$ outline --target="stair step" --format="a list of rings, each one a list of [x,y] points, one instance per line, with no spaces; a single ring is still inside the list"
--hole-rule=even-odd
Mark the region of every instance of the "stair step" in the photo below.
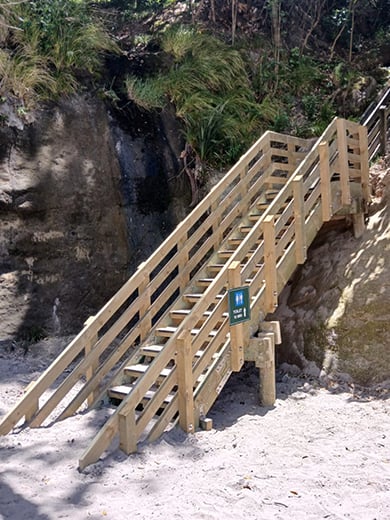
[[[124,368],[124,373],[125,371],[126,375],[134,377],[138,377],[146,373],[146,372],[150,365],[137,364],[135,365],[128,366]],[[164,368],[160,373],[159,377],[161,378],[165,378],[169,376],[172,370],[168,368]]]
[[[182,298],[191,303],[196,303],[203,297],[203,293],[194,293],[190,294],[184,294]],[[217,299],[222,299],[223,297],[223,295],[218,295],[214,298]]]
[[[217,263],[219,264],[211,264],[207,265],[207,270],[211,273],[217,273],[222,270],[225,266],[225,264],[221,263]]]
[[[237,237],[233,238],[229,238],[228,241],[229,245],[235,246],[239,246],[243,241],[245,239]],[[260,240],[257,240],[255,243],[256,247],[257,246],[260,244]]]
[[[214,280],[214,278],[205,278],[197,281],[197,284],[204,286],[209,286]],[[252,281],[252,279],[246,279],[245,282],[246,283],[250,284]],[[203,283],[200,283],[201,282]]]
[[[214,280],[214,278],[201,278],[196,281],[196,285],[198,285],[204,287],[208,287]]]
[[[127,385],[120,385],[110,388],[108,391],[108,397],[115,399],[122,400],[129,395],[132,389],[133,389],[133,385],[125,386]],[[152,390],[148,390],[145,395],[143,399],[148,401],[154,398],[155,392]],[[164,400],[164,404],[169,404],[175,396],[172,394],[168,394]]]
[[[241,233],[249,233],[253,228],[253,226],[248,225],[244,225],[244,224],[239,226],[239,229]]]
[[[148,346],[144,346],[140,349],[140,353],[146,356],[150,357],[154,357],[158,355],[163,349],[165,345],[146,345]]]
[[[191,309],[184,309],[182,310],[174,310],[170,311],[170,315],[173,319],[182,320],[183,320],[191,313]],[[212,315],[212,311],[206,311],[202,314],[205,319],[211,315]],[[223,315],[222,315],[224,318],[228,316],[228,313],[223,313]]]
[[[166,327],[158,328],[156,332],[158,335],[166,337],[170,337],[177,331],[177,327],[172,326],[168,326]],[[194,327],[191,331],[191,335],[197,335],[201,329],[195,328]],[[218,331],[212,330],[214,331],[210,331],[209,336],[211,336],[212,337],[216,335]]]
[[[131,391],[133,387],[134,386],[131,386],[119,385],[108,389],[108,396],[109,398],[123,400]]]
[[[238,246],[242,243],[243,239],[244,238],[237,238],[233,237],[228,239],[228,243],[233,246]]]
[[[262,214],[249,214],[248,216],[248,220],[252,222],[256,222],[260,219],[261,215]]]
[[[223,258],[229,258],[237,251],[235,250],[223,250],[219,251],[218,250],[218,255],[222,257]],[[254,252],[254,250],[249,250],[245,256],[247,257],[251,256]]]
[[[262,210],[260,211],[265,211],[269,206],[272,201],[270,201],[268,202],[257,203],[256,205],[257,209]],[[290,203],[286,202],[279,207],[284,210],[288,205]]]

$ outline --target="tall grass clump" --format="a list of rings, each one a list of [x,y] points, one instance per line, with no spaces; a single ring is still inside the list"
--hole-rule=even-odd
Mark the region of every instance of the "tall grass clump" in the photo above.
[[[7,25],[7,34],[1,34],[3,45],[0,67],[2,71],[1,89],[21,99],[26,104],[31,104],[37,99],[52,98],[61,94],[75,92],[79,86],[79,78],[86,74],[95,75],[99,73],[102,60],[102,53],[109,51],[116,52],[116,47],[99,21],[91,17],[87,2],[72,0],[32,0],[24,2],[6,1],[0,5],[0,20]]]
[[[170,57],[171,65],[167,71],[160,72],[153,77],[143,79],[128,77],[126,83],[128,97],[142,107],[147,109],[158,108],[168,103],[173,103],[177,114],[184,123],[186,140],[201,160],[218,165],[218,164],[235,161],[253,140],[256,133],[260,132],[261,124],[269,115],[269,111],[256,102],[250,83],[245,62],[240,52],[214,37],[191,28],[179,26],[168,29],[161,37],[161,50]]]

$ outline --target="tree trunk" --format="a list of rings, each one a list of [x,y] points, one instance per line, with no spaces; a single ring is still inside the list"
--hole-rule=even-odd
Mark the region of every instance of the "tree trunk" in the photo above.
[[[237,22],[237,16],[238,4],[238,0],[232,0],[232,45],[234,45],[235,41],[236,30]]]
[[[278,77],[279,72],[280,58],[281,44],[281,0],[270,0],[271,6],[272,33],[274,48],[275,74]]]

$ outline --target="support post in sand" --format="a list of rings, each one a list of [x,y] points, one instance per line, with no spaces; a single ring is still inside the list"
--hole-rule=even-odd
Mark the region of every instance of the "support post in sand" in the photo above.
[[[275,363],[275,333],[271,331],[259,333],[258,336],[250,339],[248,348],[245,351],[245,360],[250,361],[254,361],[259,370],[260,382],[259,391],[260,403],[264,406],[273,406],[276,399]]]

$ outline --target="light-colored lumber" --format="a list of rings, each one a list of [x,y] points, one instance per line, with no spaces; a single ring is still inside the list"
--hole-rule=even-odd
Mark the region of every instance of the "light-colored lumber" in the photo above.
[[[302,264],[305,262],[307,254],[307,248],[305,234],[305,213],[303,185],[303,177],[300,175],[293,180],[294,200],[294,208],[295,230],[295,238],[296,256],[297,264]]]
[[[239,372],[244,362],[244,349],[246,340],[245,335],[245,323],[240,323],[230,327],[231,362],[232,371]],[[229,265],[228,272],[228,285],[230,289],[241,287],[242,284],[240,271],[241,265],[239,261],[234,261]]]
[[[118,434],[121,449],[128,453],[134,452],[140,439],[154,439],[177,420],[185,431],[191,432],[206,415],[233,370],[239,371],[246,356],[254,356],[260,371],[262,403],[271,405],[274,399],[274,344],[281,339],[275,328],[261,334],[262,347],[256,351],[249,350],[249,322],[230,326],[227,311],[227,289],[249,285],[253,321],[276,309],[280,292],[297,266],[305,261],[307,249],[322,225],[342,203],[345,213],[361,212],[353,217],[355,233],[362,232],[363,222],[361,198],[369,200],[368,161],[372,148],[379,147],[379,123],[368,139],[366,130],[355,123],[335,119],[311,148],[305,140],[270,132],[264,134],[183,221],[176,229],[97,314],[87,322],[82,332],[65,352],[26,393],[26,397],[0,424],[0,433],[6,433],[24,416],[34,426],[40,425],[78,382],[86,380],[78,394],[67,404],[61,418],[75,412],[86,399],[90,406],[112,386],[111,394],[124,398],[80,459],[80,468],[96,461]],[[71,364],[72,369],[40,408],[41,396]],[[119,391],[129,374],[136,379],[124,392]],[[354,188],[361,182],[358,192],[351,189],[351,179]],[[115,372],[110,382],[106,376],[111,371]],[[218,257],[222,255],[227,258],[224,264]],[[73,363],[83,352],[85,356]],[[128,330],[128,323],[135,325]]]
[[[276,257],[275,235],[274,220],[274,215],[268,215],[264,220],[263,224],[264,238],[264,257],[265,273],[266,295],[266,312],[272,313],[276,310],[278,301],[277,284]]]
[[[128,455],[137,451],[136,421],[135,411],[131,411],[124,413],[120,412],[118,420],[119,438],[119,447],[124,453]]]
[[[369,169],[369,152],[368,143],[367,128],[360,125],[359,128],[359,150],[361,161],[361,183],[362,187],[363,197],[365,204],[368,204],[370,200],[370,192]]]
[[[320,171],[321,189],[322,211],[323,219],[324,223],[330,221],[332,214],[332,201],[330,181],[330,164],[329,147],[327,142],[323,142],[319,144]]]
[[[346,131],[346,121],[343,119],[337,119],[336,125],[337,127],[337,131],[338,153],[339,151],[338,161],[340,177],[341,191],[341,196],[342,204],[347,206],[351,204],[351,197],[349,183],[349,178],[348,171],[349,173],[348,156],[347,142]]]
[[[192,367],[193,361],[191,346],[191,336],[183,332],[183,334],[176,340],[177,348],[177,357],[176,361],[177,369],[178,389],[179,423],[182,429],[188,433],[193,433],[195,429],[194,412],[193,379]]]

